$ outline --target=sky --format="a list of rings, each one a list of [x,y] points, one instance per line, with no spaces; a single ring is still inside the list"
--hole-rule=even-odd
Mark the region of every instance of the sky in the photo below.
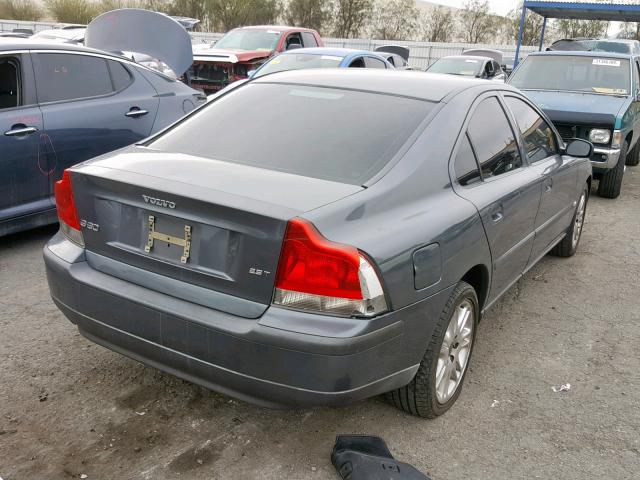
[[[490,8],[491,13],[502,15],[506,15],[515,8],[520,5],[520,0],[489,0]],[[463,8],[467,0],[425,0],[430,3],[439,4],[455,7]],[[611,22],[609,28],[608,34],[611,35],[617,32],[621,27],[620,23],[616,22]]]

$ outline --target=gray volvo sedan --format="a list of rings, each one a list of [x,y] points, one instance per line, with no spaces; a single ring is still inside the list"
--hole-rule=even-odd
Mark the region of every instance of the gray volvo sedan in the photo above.
[[[342,69],[282,72],[256,79],[224,94],[157,135],[139,144],[67,169],[55,192],[61,229],[43,250],[53,301],[87,338],[126,356],[233,397],[268,406],[303,406],[339,404],[383,393],[397,406],[415,415],[434,417],[448,410],[460,394],[481,314],[545,254],[572,256],[579,243],[591,182],[591,143],[576,139],[565,144],[543,113],[513,87],[495,83],[414,72]]]

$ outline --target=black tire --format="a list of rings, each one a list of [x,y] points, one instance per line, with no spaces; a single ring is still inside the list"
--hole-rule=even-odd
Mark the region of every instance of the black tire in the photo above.
[[[575,254],[580,241],[586,215],[587,205],[589,197],[589,188],[586,184],[577,203],[573,217],[564,237],[549,253],[552,255],[560,257],[570,257]],[[582,217],[580,221],[576,223],[583,198],[584,198],[584,207],[582,213]],[[577,237],[574,242],[574,235],[578,228]]]
[[[396,407],[410,414],[426,418],[434,418],[445,413],[456,401],[461,391],[473,350],[479,316],[479,307],[476,290],[465,282],[461,281],[456,286],[442,312],[438,320],[420,365],[412,381],[407,385],[386,394],[388,401]],[[465,301],[472,305],[473,325],[471,336],[471,343],[464,370],[455,391],[445,403],[439,403],[436,391],[436,371],[440,352],[447,329],[453,316]]]
[[[637,166],[640,162],[640,140],[638,140],[635,145],[633,149],[629,152],[628,156],[627,156],[625,164],[628,166]]]
[[[598,195],[605,198],[617,198],[620,193],[628,149],[628,143],[625,141],[622,146],[619,159],[617,164],[614,168],[607,171],[603,174],[598,186]]]

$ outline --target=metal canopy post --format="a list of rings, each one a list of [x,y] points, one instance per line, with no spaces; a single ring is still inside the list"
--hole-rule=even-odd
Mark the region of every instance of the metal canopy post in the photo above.
[[[521,16],[518,36],[518,40],[515,54],[514,63],[514,69],[516,68],[519,62],[519,56],[523,38],[527,7],[525,3],[523,3],[522,12]]]
[[[547,22],[547,18],[546,15],[543,19],[540,42],[539,47],[539,51],[542,51],[544,45],[544,41],[546,26]]]

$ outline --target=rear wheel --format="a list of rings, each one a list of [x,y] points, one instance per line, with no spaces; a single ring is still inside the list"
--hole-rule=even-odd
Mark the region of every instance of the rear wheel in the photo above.
[[[634,147],[628,155],[625,164],[628,166],[637,166],[640,162],[640,140],[638,140],[637,142],[636,140],[636,145]]]
[[[426,351],[414,378],[409,384],[387,394],[388,400],[395,406],[413,415],[428,418],[434,418],[446,412],[456,401],[460,393],[473,347],[479,315],[479,306],[475,289],[465,282],[460,282],[455,288],[438,320]]]
[[[598,195],[605,198],[617,198],[620,193],[624,171],[625,165],[625,160],[627,156],[628,148],[628,143],[625,141],[620,151],[620,156],[617,164],[614,168],[609,170],[602,174],[602,176],[598,186]]]
[[[565,237],[550,251],[550,254],[561,257],[569,257],[574,255],[578,246],[583,228],[588,198],[588,187],[586,184],[578,202],[571,224],[567,230]]]

